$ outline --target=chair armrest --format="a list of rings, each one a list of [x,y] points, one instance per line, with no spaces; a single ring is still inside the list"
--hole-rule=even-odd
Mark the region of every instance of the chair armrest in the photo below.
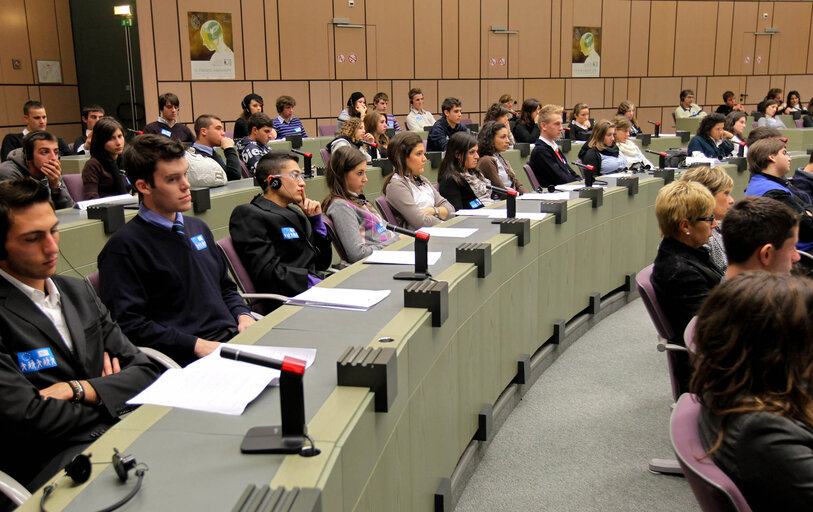
[[[13,478],[0,470],[0,492],[10,499],[17,507],[29,499],[31,496],[27,489],[20,484]]]
[[[267,293],[240,293],[241,297],[251,299],[267,299],[280,301],[285,302],[289,300],[289,297],[283,295]]]
[[[138,347],[150,360],[154,362],[167,369],[179,369],[182,367],[171,358],[165,354],[155,349],[148,347]]]
[[[665,340],[661,340],[657,345],[658,351],[662,352],[671,351],[684,352],[688,352],[688,349],[685,347],[680,345],[669,343]]]

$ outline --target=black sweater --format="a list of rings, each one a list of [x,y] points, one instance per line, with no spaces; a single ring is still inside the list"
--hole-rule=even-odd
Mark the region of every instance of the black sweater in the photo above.
[[[237,316],[250,313],[228,274],[226,262],[216,246],[211,232],[204,222],[194,217],[184,217],[186,238],[148,222],[140,216],[136,216],[112,236],[98,257],[101,298],[130,340],[137,345],[150,346],[162,351],[183,365],[195,360],[193,350],[198,337],[209,340],[222,340],[228,331],[237,332]]]

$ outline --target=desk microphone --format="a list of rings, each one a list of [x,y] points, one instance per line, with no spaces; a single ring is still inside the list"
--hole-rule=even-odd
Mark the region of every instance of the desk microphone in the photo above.
[[[133,133],[137,135],[141,135],[145,133],[142,131],[136,130],[129,128],[127,128],[127,131]]]
[[[744,157],[744,152],[747,145],[746,142],[742,141],[737,144],[739,144],[738,153],[738,157]]]
[[[387,223],[386,228],[391,231],[415,238],[414,247],[414,257],[415,261],[414,268],[414,272],[399,272],[392,277],[397,280],[407,280],[422,281],[432,276],[428,271],[428,242],[431,236],[427,233],[422,231],[414,231]]]
[[[486,185],[486,188],[499,193],[507,195],[506,217],[510,219],[511,218],[516,218],[516,200],[518,193],[517,191],[511,188],[507,188],[499,187],[492,185]]]
[[[369,142],[365,140],[362,139],[360,142],[368,146],[369,147],[374,147],[372,148],[378,147],[378,144]]]
[[[300,151],[296,149],[291,149],[291,152],[299,155],[303,156],[304,160],[303,164],[304,168],[304,173],[306,177],[313,177],[312,170],[312,154],[310,153]]]
[[[304,374],[305,368],[305,361],[286,356],[283,361],[269,357],[244,351],[232,346],[222,345],[220,353],[222,358],[228,359],[284,371],[288,371],[300,374]]]
[[[654,137],[658,139],[660,131],[661,123],[657,122],[650,120],[647,122],[655,126],[655,130]]]
[[[578,162],[570,162],[583,170],[584,179],[586,187],[592,187],[595,182],[596,182],[594,173],[595,167],[592,165],[588,165],[582,164]],[[602,182],[598,182],[601,184]]]
[[[667,152],[659,152],[647,149],[646,148],[645,152],[655,155],[659,155],[659,168],[661,168],[662,169],[666,167],[666,162],[665,160],[667,156]]]

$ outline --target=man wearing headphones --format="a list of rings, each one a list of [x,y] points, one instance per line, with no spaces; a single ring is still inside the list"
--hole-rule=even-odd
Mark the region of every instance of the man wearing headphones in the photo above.
[[[3,391],[0,395],[0,468],[33,491],[43,484],[75,455],[96,439],[130,408],[124,403],[154,381],[158,373],[147,357],[127,339],[87,282],[74,278],[54,275],[60,250],[58,224],[48,188],[30,177],[0,182],[0,387]]]
[[[100,296],[127,336],[138,345],[154,347],[185,365],[216,350],[221,342],[226,342],[255,322],[229,275],[225,260],[218,250],[211,232],[203,220],[182,215],[192,204],[183,144],[162,136],[146,134],[134,138],[124,154],[123,164],[129,180],[139,193],[141,204],[137,215],[111,237],[98,257],[100,280]]]
[[[291,296],[301,293],[321,280],[321,272],[330,265],[332,258],[330,240],[322,220],[320,203],[305,197],[305,183],[298,164],[298,155],[286,152],[272,152],[262,157],[258,163],[255,176],[263,190],[263,194],[255,197],[250,203],[236,207],[232,213],[229,226],[234,246],[246,268],[256,289],[260,292],[281,294]]]

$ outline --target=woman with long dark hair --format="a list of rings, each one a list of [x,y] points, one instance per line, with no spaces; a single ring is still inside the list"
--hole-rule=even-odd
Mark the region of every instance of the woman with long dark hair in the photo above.
[[[125,144],[122,125],[114,118],[106,116],[98,120],[93,130],[90,151],[91,158],[86,162],[82,170],[83,192],[83,200],[129,193],[129,187],[123,172],[120,167],[121,159]]]
[[[527,143],[536,143],[540,135],[540,130],[537,119],[541,108],[541,103],[534,98],[528,98],[523,102],[519,118],[513,129],[514,138],[516,142]]]
[[[249,135],[251,130],[249,128],[247,123],[250,116],[255,113],[263,112],[264,105],[263,98],[260,96],[252,93],[245,96],[241,103],[242,112],[235,122],[234,130],[232,138],[236,141],[241,139]]]
[[[493,203],[490,191],[486,186],[491,184],[477,169],[479,158],[477,139],[467,132],[460,132],[452,135],[449,139],[444,157],[441,163],[438,176],[439,190],[440,194],[450,202],[456,210],[467,209],[475,209]]]
[[[522,193],[527,193],[526,189],[519,181],[510,164],[501,154],[508,149],[510,143],[508,138],[509,132],[508,128],[500,122],[486,122],[478,135],[478,143],[480,158],[477,165],[477,169],[495,186],[503,188],[512,188]]]
[[[730,156],[734,148],[732,141],[734,135],[724,129],[726,118],[721,114],[713,113],[702,118],[695,135],[689,142],[687,151],[689,156],[696,157],[703,157],[720,160]]]
[[[702,444],[716,464],[733,480],[753,511],[808,510],[813,502],[813,402],[811,398],[811,378],[813,374],[813,283],[809,279],[777,273],[745,272],[721,284],[713,291],[700,309],[694,333],[694,353],[691,358],[694,371],[689,388],[703,406],[699,423]]]

